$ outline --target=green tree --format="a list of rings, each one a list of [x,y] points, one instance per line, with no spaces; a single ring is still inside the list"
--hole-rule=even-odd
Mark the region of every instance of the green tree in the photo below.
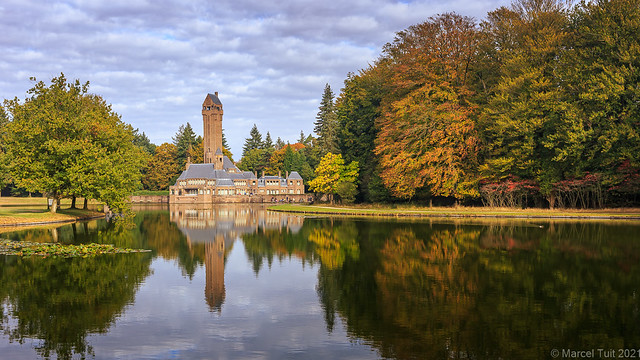
[[[269,132],[267,132],[264,142],[263,147],[264,145],[264,148],[270,151],[273,151],[275,148],[271,136]]]
[[[584,150],[585,126],[574,104],[567,101],[564,84],[565,80],[560,76],[558,59],[563,57],[567,42],[568,15],[565,4],[555,0],[519,0],[513,4],[511,9],[501,9],[490,16],[488,28],[495,29],[492,36],[502,39],[509,38],[513,48],[500,51],[500,79],[482,114],[482,124],[485,140],[488,145],[485,163],[482,168],[485,177],[498,181],[513,176],[536,181],[552,208],[556,197],[553,184],[571,175],[578,175],[583,168],[581,158]],[[508,31],[509,36],[501,32]]]
[[[329,84],[326,84],[314,125],[314,131],[318,136],[318,145],[323,156],[326,152],[339,153],[337,133],[338,129],[337,119],[334,101],[334,94]],[[304,138],[300,142],[304,143]]]
[[[275,149],[277,150],[281,149],[286,145],[283,140],[279,137],[278,137],[275,144]]]
[[[4,109],[4,107],[0,105],[0,190],[7,184],[10,182],[10,178],[8,166],[7,162],[8,160],[5,155],[6,151],[5,140],[6,131],[6,127],[9,121],[8,115]]]
[[[198,147],[198,138],[191,126],[189,122],[187,122],[186,125],[180,125],[178,132],[172,137],[173,143],[177,149],[177,160],[180,167],[184,169],[190,151],[193,151],[194,148]],[[192,157],[191,161],[193,162],[200,161],[197,159],[193,159]],[[203,155],[201,159],[205,158]]]
[[[174,144],[164,143],[157,147],[155,153],[151,159],[147,164],[145,168],[145,175],[142,180],[143,184],[148,190],[166,190],[172,184],[174,179],[179,175],[182,168],[179,167],[177,160],[177,149]]]
[[[120,118],[100,96],[88,94],[89,83],[81,84],[79,80],[68,84],[65,76],[53,77],[50,87],[40,80],[27,93],[31,95],[23,104],[17,98],[4,102],[11,115],[11,120],[6,128],[6,142],[9,167],[17,186],[33,192],[39,191],[56,200],[50,211],[57,212],[56,202],[64,197],[78,196],[93,198],[103,201],[111,208],[119,210],[125,207],[128,196],[140,186],[140,170],[146,159],[144,152],[134,144],[134,132],[131,126],[122,122]]]
[[[150,142],[149,138],[147,136],[144,132],[140,133],[139,129],[135,129],[134,132],[134,144],[139,147],[143,149],[147,154],[152,155],[153,155],[156,147],[156,145]]]
[[[247,155],[249,151],[259,149],[263,149],[264,145],[261,134],[258,129],[255,123],[250,131],[250,137],[245,139],[245,143],[243,147],[243,151],[242,156],[243,158]]]
[[[371,66],[357,74],[350,73],[344,83],[344,87],[336,103],[336,111],[339,125],[338,140],[341,152],[346,162],[355,161],[362,165],[358,181],[359,187],[357,197],[359,201],[372,202],[387,200],[390,196],[384,186],[375,186],[381,184],[379,164],[378,158],[374,152],[378,129],[375,124],[376,120],[381,116],[381,103],[388,88],[385,73],[385,68],[381,66]]]
[[[598,0],[579,3],[572,16],[570,46],[569,50],[564,58],[562,69],[565,70],[570,101],[577,104],[585,121],[583,125],[588,130],[588,135],[582,156],[588,171],[610,172],[624,162],[629,161],[636,167],[640,167],[640,94],[637,87],[640,80],[640,0]]]
[[[243,156],[241,160],[237,165],[241,170],[246,171],[257,172],[259,177],[259,173],[266,169],[269,165],[269,161],[270,155],[266,149],[257,148],[255,149],[251,149],[247,151],[246,155]]]

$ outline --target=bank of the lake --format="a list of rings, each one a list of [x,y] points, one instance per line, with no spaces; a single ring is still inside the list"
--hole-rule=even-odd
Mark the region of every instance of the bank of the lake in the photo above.
[[[93,209],[86,210],[82,209],[70,209],[70,200],[66,199],[62,201],[61,206],[57,213],[51,213],[47,208],[47,198],[26,198],[0,197],[0,228],[50,224],[64,223],[68,223],[77,221],[103,217],[103,213],[95,210],[97,204],[91,203]]]
[[[380,205],[353,205],[349,206],[331,205],[315,205],[281,204],[267,208],[271,211],[298,213],[309,215],[363,216],[386,217],[429,217],[472,218],[505,218],[538,219],[569,219],[604,220],[608,219],[621,220],[640,220],[640,208],[586,210],[576,209],[521,209],[474,207],[427,207]]]

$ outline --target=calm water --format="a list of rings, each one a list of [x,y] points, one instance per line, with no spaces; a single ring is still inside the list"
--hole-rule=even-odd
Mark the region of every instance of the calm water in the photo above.
[[[108,255],[82,259],[24,258],[0,255],[0,359],[64,358],[129,359],[497,359],[550,359],[552,349],[640,349],[640,224],[619,222],[419,221],[310,218],[267,212],[261,207],[231,206],[206,209],[179,207],[139,210],[134,229],[100,221],[49,229],[0,234],[3,238],[70,243],[97,242],[126,247],[153,249],[152,253]]]

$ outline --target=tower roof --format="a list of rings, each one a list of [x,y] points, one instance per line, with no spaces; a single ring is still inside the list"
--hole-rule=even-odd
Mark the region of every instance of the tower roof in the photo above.
[[[216,91],[215,94],[208,93],[207,97],[211,99],[212,100],[214,104],[218,105],[222,105],[222,104],[218,97],[218,93]]]

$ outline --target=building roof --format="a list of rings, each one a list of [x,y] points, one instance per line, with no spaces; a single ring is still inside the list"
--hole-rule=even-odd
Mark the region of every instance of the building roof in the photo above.
[[[216,184],[218,187],[225,186],[234,186],[234,184],[233,180],[224,178],[223,178],[216,180]]]
[[[217,95],[218,94],[212,94],[210,93],[206,96],[208,97],[212,100],[214,104],[218,105],[222,105],[222,104]]]
[[[254,173],[247,171],[241,172],[231,161],[228,157],[224,156],[223,159],[223,170],[214,170],[214,164],[210,163],[204,164],[191,164],[187,170],[183,171],[177,180],[198,179],[223,179],[236,180],[241,179],[246,180],[257,179]],[[230,169],[234,169],[236,172],[229,172]]]
[[[288,179],[297,179],[302,180],[302,178],[299,174],[298,172],[294,171],[293,171],[289,174]]]
[[[220,148],[218,148],[215,153],[216,157],[218,155],[223,155],[223,153]]]

